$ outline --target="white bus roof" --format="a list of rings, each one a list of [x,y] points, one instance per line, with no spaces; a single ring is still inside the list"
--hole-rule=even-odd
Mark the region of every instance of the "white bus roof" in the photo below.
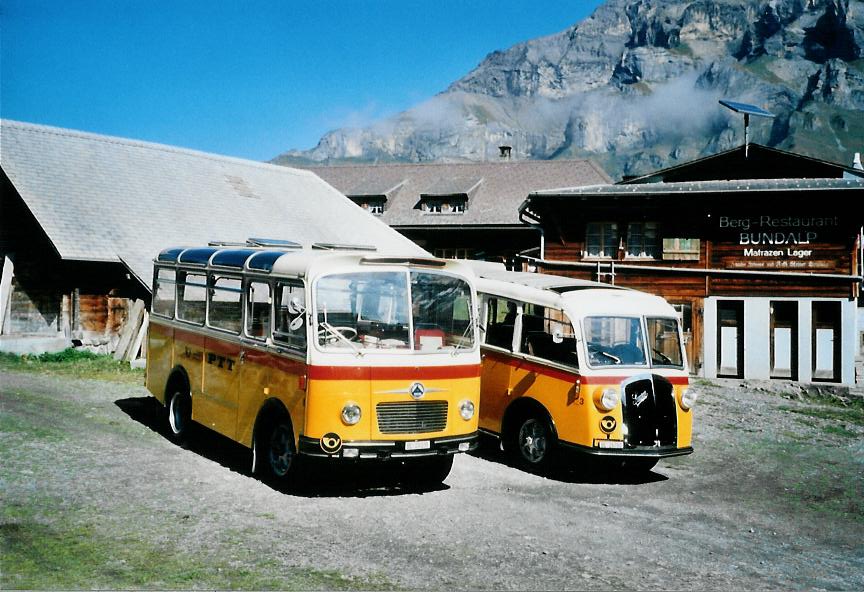
[[[596,282],[546,274],[523,272],[513,272],[495,268],[485,269],[481,266],[473,268],[478,276],[475,282],[478,292],[494,294],[505,297],[532,302],[543,306],[564,309],[572,316],[610,315],[621,314],[631,315],[635,313],[647,315],[676,316],[675,310],[661,297],[632,289]]]
[[[219,270],[245,271],[263,273],[286,277],[303,277],[309,275],[317,275],[327,270],[359,265],[378,266],[409,266],[421,268],[446,270],[452,273],[473,276],[472,269],[458,261],[419,256],[406,256],[378,254],[374,248],[346,245],[315,245],[311,248],[303,248],[299,245],[284,244],[278,247],[263,247],[253,244],[251,246],[239,245],[213,245],[205,247],[174,247],[163,250],[156,258],[156,264],[171,265],[177,264]]]

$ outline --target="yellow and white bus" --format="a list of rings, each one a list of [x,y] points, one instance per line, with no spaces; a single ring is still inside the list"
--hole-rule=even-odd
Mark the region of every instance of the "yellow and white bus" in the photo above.
[[[690,386],[677,312],[662,298],[633,290],[552,275],[508,271],[488,265],[477,269],[476,287],[481,300],[482,366],[479,429],[500,438],[503,449],[525,468],[546,468],[566,451],[600,460],[592,464],[619,466],[636,471],[650,471],[660,458],[691,453],[692,409],[696,396]]]
[[[217,246],[164,249],[154,261],[153,303],[148,340],[146,387],[166,408],[171,435],[182,441],[194,421],[252,449],[252,471],[270,479],[285,479],[303,456],[363,460],[400,459],[411,476],[424,483],[439,483],[449,474],[454,454],[476,448],[480,366],[472,271],[453,260],[378,256],[371,248],[316,244],[307,249],[290,242],[250,239],[249,246]]]

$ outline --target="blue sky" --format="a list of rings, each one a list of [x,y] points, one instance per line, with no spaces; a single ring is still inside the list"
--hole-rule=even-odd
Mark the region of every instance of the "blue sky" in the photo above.
[[[0,0],[0,115],[6,118],[163,143],[264,161],[290,148],[312,148],[326,131],[347,125],[360,125],[410,107],[439,92],[475,67],[489,53],[528,39],[560,31],[588,16],[601,0],[509,0],[345,1],[109,0]]]

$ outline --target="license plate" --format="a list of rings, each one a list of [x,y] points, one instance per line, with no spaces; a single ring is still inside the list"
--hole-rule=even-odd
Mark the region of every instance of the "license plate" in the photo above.
[[[597,446],[601,448],[618,449],[623,449],[624,445],[623,441],[607,440],[597,440]]]
[[[431,443],[428,439],[423,441],[419,441],[405,442],[405,450],[408,451],[421,450],[425,450],[430,449]]]

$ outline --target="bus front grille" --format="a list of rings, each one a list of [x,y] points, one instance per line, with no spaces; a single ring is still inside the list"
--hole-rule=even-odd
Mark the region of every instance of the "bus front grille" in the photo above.
[[[626,447],[659,446],[676,445],[677,431],[676,404],[672,385],[667,378],[657,375],[642,375],[624,384],[622,401],[623,405],[623,420],[629,430],[625,439]]]
[[[377,414],[378,428],[381,433],[388,434],[402,434],[435,432],[442,431],[446,428],[447,418],[447,401],[412,401],[410,402],[395,402],[379,403],[376,408]]]

